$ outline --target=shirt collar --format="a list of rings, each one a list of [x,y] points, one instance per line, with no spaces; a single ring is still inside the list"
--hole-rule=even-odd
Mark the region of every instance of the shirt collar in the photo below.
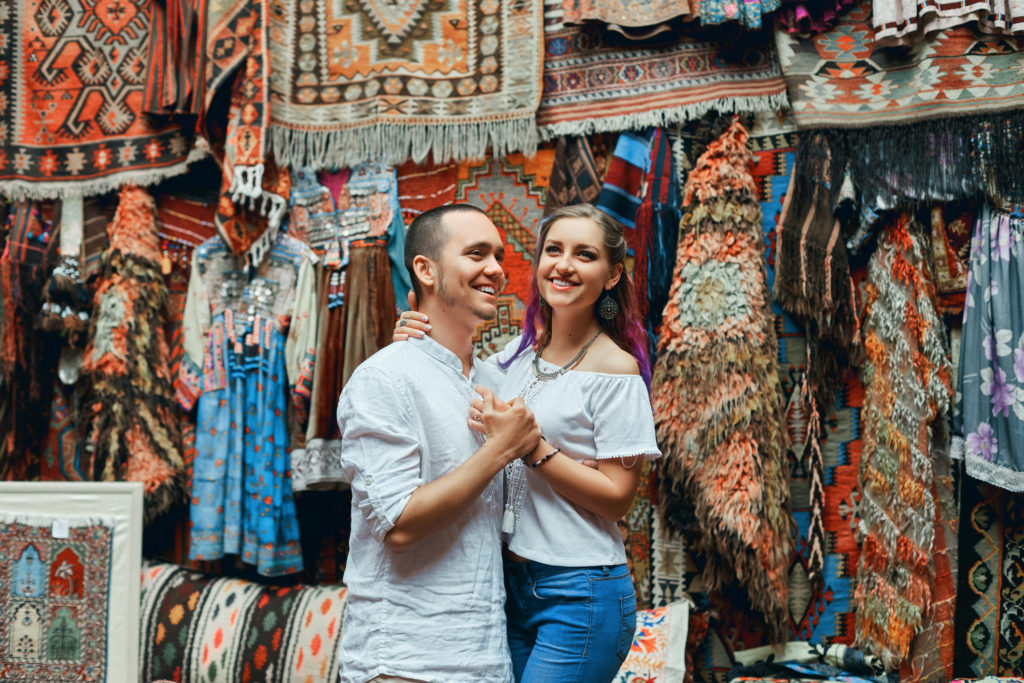
[[[463,367],[462,362],[455,353],[427,335],[422,338],[409,337],[409,341],[413,342],[415,347],[434,359],[443,365],[447,366],[454,370],[462,377]],[[477,367],[479,361],[474,354],[472,358],[472,364],[470,372],[470,376],[472,377]]]

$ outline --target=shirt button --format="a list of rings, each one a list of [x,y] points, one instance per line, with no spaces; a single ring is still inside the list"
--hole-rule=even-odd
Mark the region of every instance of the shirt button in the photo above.
[[[364,479],[365,483],[368,485],[372,485],[373,483],[373,476],[371,475],[367,475]]]

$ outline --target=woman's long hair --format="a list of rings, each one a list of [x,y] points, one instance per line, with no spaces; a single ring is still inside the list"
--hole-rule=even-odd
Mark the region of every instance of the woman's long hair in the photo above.
[[[559,208],[542,221],[536,244],[532,271],[530,296],[524,316],[523,335],[519,345],[512,357],[500,365],[505,369],[527,349],[535,345],[546,345],[551,338],[551,307],[540,297],[536,273],[546,239],[552,225],[562,218],[587,218],[593,220],[601,229],[604,235],[604,244],[611,266],[623,264],[623,272],[616,285],[605,293],[614,298],[619,306],[619,314],[611,320],[604,319],[598,312],[598,307],[603,295],[594,304],[594,315],[602,329],[617,345],[631,354],[636,360],[645,383],[650,389],[651,373],[647,352],[648,342],[647,332],[640,319],[636,289],[629,274],[624,268],[627,249],[623,224],[589,204],[579,204]]]

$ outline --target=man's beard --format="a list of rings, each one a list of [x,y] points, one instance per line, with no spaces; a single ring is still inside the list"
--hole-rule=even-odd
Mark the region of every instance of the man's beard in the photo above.
[[[460,299],[451,292],[447,286],[447,278],[446,274],[443,270],[439,275],[437,293],[438,300],[448,308],[461,308],[469,311],[476,317],[486,321],[494,320],[498,314],[495,306],[482,305],[478,306]]]

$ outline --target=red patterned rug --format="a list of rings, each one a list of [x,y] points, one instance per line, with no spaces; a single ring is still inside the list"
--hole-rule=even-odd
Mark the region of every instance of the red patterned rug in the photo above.
[[[1,193],[15,197],[51,198],[63,195],[96,195],[126,184],[149,184],[185,171],[192,146],[191,133],[175,125],[159,125],[141,113],[149,32],[149,4],[157,0],[129,0],[117,3],[81,0],[29,0],[9,4],[0,18],[0,68],[0,188]]]

